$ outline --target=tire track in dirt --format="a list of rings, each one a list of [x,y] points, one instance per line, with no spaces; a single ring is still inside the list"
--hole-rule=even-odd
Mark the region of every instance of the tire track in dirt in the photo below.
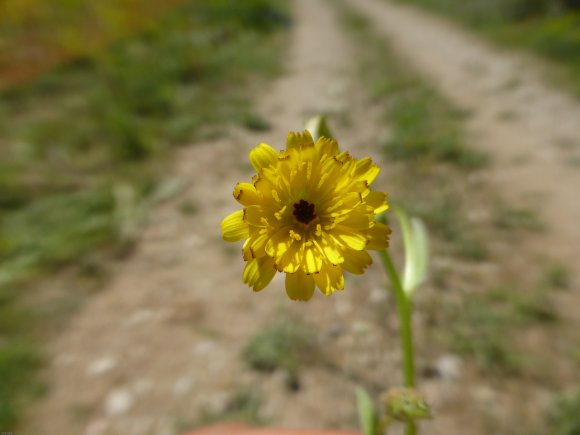
[[[441,93],[470,114],[466,124],[469,144],[488,153],[492,159],[491,167],[484,174],[507,201],[516,206],[528,206],[539,213],[550,229],[528,238],[524,245],[514,247],[512,256],[520,262],[521,273],[526,274],[543,259],[560,262],[570,271],[574,282],[578,284],[578,259],[580,255],[580,231],[578,225],[580,218],[580,103],[565,92],[551,87],[538,74],[539,66],[533,59],[493,47],[450,23],[417,9],[382,0],[347,0],[350,7],[367,17],[377,32],[388,39],[398,54],[437,87]],[[575,320],[580,303],[577,291],[559,295],[562,310],[570,320]],[[529,260],[534,257],[538,259],[530,265]]]
[[[238,207],[230,195],[236,182],[250,179],[252,174],[247,152],[261,140],[283,149],[287,131],[300,129],[308,116],[320,112],[339,114],[352,110],[354,104],[349,98],[352,75],[348,45],[340,31],[335,14],[324,1],[299,0],[294,2],[295,20],[288,62],[288,72],[265,91],[258,109],[274,127],[269,133],[257,135],[242,131],[230,132],[226,138],[194,145],[179,152],[173,176],[183,180],[188,187],[179,196],[155,208],[131,258],[115,267],[109,284],[78,311],[58,338],[48,346],[51,362],[46,374],[50,392],[29,414],[20,433],[49,435],[72,434],[98,435],[103,434],[177,434],[197,419],[201,409],[215,414],[226,411],[231,397],[238,390],[260,390],[266,399],[260,415],[284,426],[314,427],[329,426],[352,426],[356,424],[353,383],[322,368],[313,368],[304,372],[301,381],[303,388],[294,394],[286,390],[283,376],[260,377],[246,368],[240,356],[243,346],[268,320],[273,320],[283,312],[292,312],[328,329],[335,328],[341,317],[351,315],[353,301],[369,296],[346,293],[340,298],[325,298],[319,294],[308,305],[287,301],[281,276],[259,295],[255,295],[240,282],[243,263],[238,246],[228,245],[221,239],[220,220]],[[345,143],[351,144],[366,139],[358,133],[343,127]],[[179,212],[179,204],[190,200],[199,211],[189,216]],[[362,112],[361,123],[368,125],[373,121]],[[379,270],[374,281],[385,282]],[[365,312],[361,312],[359,328],[364,323]],[[365,283],[373,284],[373,274]]]

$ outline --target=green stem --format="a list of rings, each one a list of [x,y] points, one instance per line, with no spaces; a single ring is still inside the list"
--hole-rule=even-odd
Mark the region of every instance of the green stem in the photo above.
[[[403,356],[403,377],[405,387],[414,388],[415,384],[414,358],[412,332],[411,315],[411,302],[405,293],[400,278],[389,253],[386,251],[379,251],[383,265],[390,279],[392,292],[395,298],[400,322],[400,337]],[[414,422],[409,422],[405,430],[406,435],[415,435],[416,431],[416,426]]]

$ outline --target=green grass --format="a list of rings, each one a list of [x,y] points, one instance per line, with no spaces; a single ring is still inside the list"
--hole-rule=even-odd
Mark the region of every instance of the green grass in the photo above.
[[[369,28],[368,22],[362,17],[351,12],[344,12],[343,17],[345,27],[350,30],[360,46],[365,46],[366,50],[362,55],[361,71],[369,84],[371,95],[385,107],[385,121],[393,130],[384,146],[386,153],[392,158],[423,165],[431,163],[447,163],[466,170],[472,170],[484,167],[488,160],[485,155],[468,147],[465,143],[461,126],[463,120],[467,114],[450,103],[431,86],[417,76],[398,59],[387,44],[376,37]]]
[[[281,30],[290,24],[285,0],[253,0],[245,2],[220,0],[209,2],[190,1],[165,14],[139,34],[128,37],[46,73],[34,81],[0,93],[0,288],[0,429],[14,429],[21,408],[38,388],[34,374],[43,361],[37,343],[45,339],[43,324],[51,322],[49,310],[36,309],[34,286],[64,267],[76,266],[84,277],[88,276],[84,267],[99,252],[110,254],[122,253],[136,233],[149,205],[172,183],[164,177],[174,147],[223,133],[232,122],[254,129],[266,127],[267,121],[253,115],[248,89],[257,89],[256,79],[264,80],[280,72]],[[195,213],[195,204],[183,204],[183,213]]]
[[[485,292],[471,295],[458,304],[447,305],[445,309],[449,327],[443,336],[452,350],[475,360],[479,367],[484,371],[512,375],[523,374],[534,361],[529,350],[519,345],[516,337],[524,332],[528,326],[537,324],[544,325],[552,324],[558,320],[555,308],[546,290],[540,288],[534,289],[522,289],[503,287],[498,287]]]
[[[400,2],[420,5],[452,17],[466,24],[471,28],[481,31],[498,42],[513,47],[527,49],[564,66],[568,71],[575,88],[580,92],[580,7],[575,1],[541,0],[475,0],[467,2],[459,0],[399,0]]]
[[[287,387],[292,390],[299,388],[299,372],[304,365],[316,362],[320,357],[316,340],[315,330],[299,322],[279,321],[265,327],[247,343],[244,352],[244,358],[250,367],[258,371],[269,372],[282,369],[287,375]]]
[[[570,288],[571,284],[571,279],[570,272],[567,268],[560,264],[552,263],[553,264],[548,264],[545,268],[544,276],[542,284],[552,289],[556,289],[565,290]]]
[[[548,420],[551,431],[550,433],[554,435],[580,435],[580,414],[578,411],[580,408],[580,388],[577,387],[576,390],[562,393],[555,400],[548,412]]]
[[[493,223],[498,229],[512,231],[545,231],[545,225],[535,213],[528,209],[510,207],[499,205],[494,210],[495,215]]]
[[[203,410],[194,422],[184,422],[179,425],[178,431],[187,431],[201,426],[213,424],[220,422],[226,422],[245,423],[249,425],[262,425],[265,423],[259,415],[259,411],[263,402],[262,394],[254,390],[250,391],[244,389],[240,389],[233,394],[229,399],[224,409],[219,411]]]

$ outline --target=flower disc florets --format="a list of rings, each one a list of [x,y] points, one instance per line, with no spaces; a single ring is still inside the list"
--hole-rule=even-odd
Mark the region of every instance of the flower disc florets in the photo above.
[[[327,295],[344,288],[343,271],[361,275],[372,260],[367,251],[387,248],[390,231],[387,226],[375,220],[375,215],[388,209],[386,193],[371,191],[369,186],[379,173],[379,168],[368,158],[357,160],[345,152],[339,152],[337,141],[322,137],[315,144],[309,132],[288,134],[286,149],[278,153],[270,145],[260,144],[250,152],[250,160],[257,173],[251,183],[241,182],[234,189],[234,198],[245,207],[222,220],[222,233],[226,242],[246,239],[243,248],[243,257],[247,264],[243,273],[243,281],[257,291],[267,286],[277,271],[286,273],[286,291],[292,300],[310,300],[316,286]]]

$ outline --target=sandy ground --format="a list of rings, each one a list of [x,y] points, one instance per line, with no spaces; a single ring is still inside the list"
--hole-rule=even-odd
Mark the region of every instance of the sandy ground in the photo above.
[[[349,1],[351,6],[371,19],[376,30],[390,40],[393,48],[434,84],[444,95],[471,114],[468,124],[469,144],[488,153],[494,158],[488,176],[508,201],[522,203],[522,199],[538,210],[550,227],[550,231],[529,242],[532,246],[521,247],[527,250],[531,249],[547,257],[557,259],[577,274],[580,255],[580,232],[577,227],[580,217],[580,171],[577,163],[580,153],[580,103],[564,91],[549,86],[533,59],[510,52],[502,52],[452,25],[419,10],[400,6],[390,2],[371,0]],[[572,294],[575,304],[562,304],[574,308],[578,306],[578,294]]]
[[[385,131],[375,123],[376,110],[367,102],[351,61],[356,53],[340,29],[332,6],[324,0],[295,0],[295,20],[286,74],[266,89],[257,102],[258,110],[274,127],[264,135],[234,130],[225,138],[189,146],[177,155],[174,175],[188,186],[178,197],[156,207],[134,253],[127,261],[115,266],[110,284],[78,310],[62,334],[48,348],[52,361],[46,375],[50,385],[49,393],[30,413],[21,433],[36,435],[84,434],[88,435],[177,434],[193,425],[202,410],[212,413],[226,412],[235,391],[256,390],[265,398],[259,416],[284,427],[357,427],[354,400],[355,379],[372,386],[392,387],[400,383],[395,318],[377,321],[377,306],[388,302],[382,287],[386,281],[378,265],[362,278],[349,278],[346,291],[327,298],[318,293],[308,305],[288,301],[280,278],[258,295],[242,285],[239,247],[221,242],[220,220],[238,207],[230,194],[237,181],[250,179],[252,173],[246,153],[260,141],[281,149],[288,130],[299,130],[308,116],[322,111],[339,120],[348,113],[348,121],[336,126],[336,137],[356,156],[370,155],[385,166],[376,144]],[[447,23],[417,11],[377,0],[351,0],[346,3],[367,15],[382,35],[448,97],[472,113],[467,125],[471,143],[492,155],[493,163],[485,176],[510,199],[526,198],[537,203],[551,229],[516,249],[556,259],[573,270],[580,255],[580,202],[576,191],[580,185],[580,169],[569,162],[580,155],[580,104],[548,86],[534,73],[529,60],[501,53]],[[278,318],[294,316],[316,326],[321,346],[341,370],[330,370],[318,363],[303,371],[299,391],[287,391],[282,374],[260,375],[248,369],[240,356],[247,339]],[[433,395],[441,416],[428,426],[430,434],[482,433],[474,423],[472,432],[464,431],[479,410],[463,402],[492,400],[489,391],[478,385],[469,393],[460,378],[425,380],[424,389]],[[572,317],[579,301],[577,293],[562,294],[562,309]],[[185,201],[194,203],[199,211],[185,215],[178,208]],[[388,170],[376,181],[377,190],[388,190]]]

